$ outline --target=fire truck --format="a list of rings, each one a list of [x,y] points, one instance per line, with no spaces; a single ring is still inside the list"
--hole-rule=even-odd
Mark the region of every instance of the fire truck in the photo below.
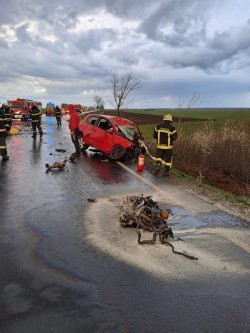
[[[11,114],[12,118],[17,119],[21,119],[22,121],[26,121],[28,117],[29,112],[32,106],[35,105],[39,108],[40,111],[42,111],[42,104],[41,102],[33,101],[34,100],[16,98],[16,99],[11,100],[7,100],[7,104],[10,108],[11,110]]]
[[[68,104],[64,103],[62,103],[61,106],[62,114],[66,115],[69,114],[68,108]],[[78,113],[82,113],[84,109],[82,105],[80,104],[72,104],[76,112],[77,111]]]

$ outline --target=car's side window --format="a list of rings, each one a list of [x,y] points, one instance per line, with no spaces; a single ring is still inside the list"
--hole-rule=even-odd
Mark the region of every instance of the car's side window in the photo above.
[[[103,118],[99,121],[98,127],[104,130],[108,130],[108,129],[112,128],[112,124],[107,120]]]
[[[94,125],[96,121],[98,118],[99,117],[93,116],[91,117],[89,117],[89,119],[87,121],[88,124]]]

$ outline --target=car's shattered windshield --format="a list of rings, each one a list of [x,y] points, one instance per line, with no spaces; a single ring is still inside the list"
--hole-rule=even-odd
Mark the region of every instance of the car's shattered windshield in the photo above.
[[[136,126],[128,125],[120,125],[122,126],[118,126],[118,131],[119,135],[121,135],[128,139],[132,141],[136,135],[137,137],[139,133],[137,128]]]

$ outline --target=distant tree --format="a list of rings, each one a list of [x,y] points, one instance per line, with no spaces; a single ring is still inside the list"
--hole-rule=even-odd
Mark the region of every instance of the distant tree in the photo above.
[[[110,80],[112,85],[112,100],[111,104],[116,108],[118,118],[120,115],[120,111],[129,105],[134,99],[133,95],[136,90],[142,87],[142,82],[136,78],[135,77],[132,71],[127,71],[120,73],[116,71],[112,72],[111,72],[110,76]]]
[[[199,107],[202,103],[204,101],[201,101],[200,93],[195,91],[194,91],[192,95],[186,104],[186,102],[184,98],[183,99],[179,93],[179,95],[177,103],[178,103],[179,109],[180,110],[179,115],[179,122],[181,122],[181,119],[184,117],[188,110]]]
[[[96,105],[97,110],[104,110],[104,107],[105,103],[103,99],[101,99],[103,98],[97,95],[96,94],[93,98]]]

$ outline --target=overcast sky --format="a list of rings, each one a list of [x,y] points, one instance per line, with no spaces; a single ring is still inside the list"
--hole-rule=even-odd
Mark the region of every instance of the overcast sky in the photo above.
[[[110,107],[111,93],[110,73],[114,71],[118,72],[132,71],[137,79],[143,81],[143,87],[137,91],[135,101],[129,106],[136,108],[178,107],[180,103],[185,108],[194,94],[200,94],[199,107],[250,107],[250,0],[244,0],[24,0],[0,0],[0,103],[17,97],[39,100],[45,104],[53,100],[56,104],[67,103],[80,103],[84,105],[94,105],[94,95],[100,95],[105,101],[105,107]]]

